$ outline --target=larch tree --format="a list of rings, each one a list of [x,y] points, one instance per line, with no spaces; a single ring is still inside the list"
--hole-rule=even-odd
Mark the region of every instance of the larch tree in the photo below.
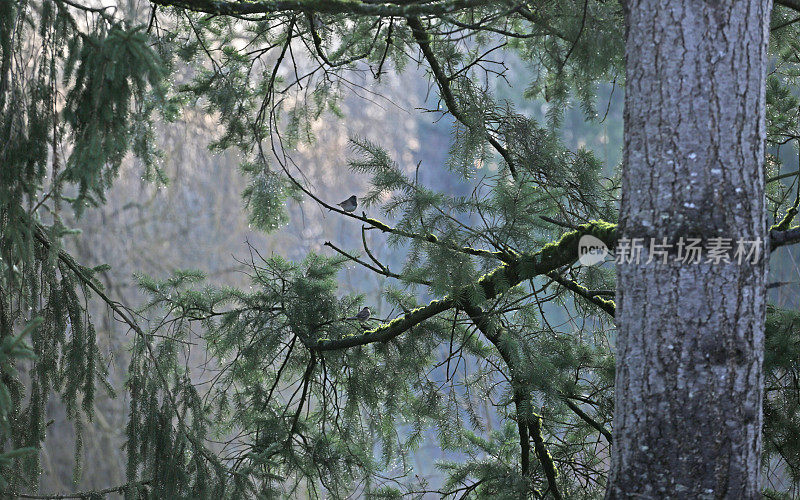
[[[800,366],[800,313],[767,305],[767,260],[774,249],[799,241],[800,172],[782,172],[776,148],[800,138],[796,85],[800,72],[800,5],[796,0],[713,2],[694,0],[566,0],[539,2],[468,0],[292,0],[274,1],[152,0],[144,11],[79,0],[0,1],[0,438],[0,488],[7,497],[35,492],[49,399],[57,393],[76,427],[76,477],[80,477],[81,431],[92,418],[95,388],[126,392],[130,406],[126,434],[127,482],[78,496],[124,493],[127,498],[224,498],[298,496],[496,496],[500,498],[712,498],[789,497],[800,482]],[[97,276],[106,268],[84,266],[64,249],[69,217],[101,205],[125,158],[133,155],[151,182],[164,183],[154,122],[174,120],[184,106],[202,107],[225,126],[212,149],[238,149],[251,182],[243,195],[252,225],[269,233],[287,222],[287,205],[308,200],[354,223],[357,245],[326,242],[329,251],[297,262],[252,250],[248,290],[209,286],[197,271],[178,271],[166,278],[138,277],[150,301],[136,312],[107,294]],[[403,167],[378,144],[354,137],[351,170],[371,178],[356,211],[344,211],[305,178],[291,152],[299,145],[314,145],[313,123],[341,118],[338,104],[357,75],[402,71],[410,62],[423,68],[439,96],[433,113],[452,118],[453,136],[446,166]],[[633,241],[699,239],[706,250],[721,238],[758,240],[761,256],[753,263],[682,263],[672,259],[579,267],[579,241],[588,235],[616,250]],[[569,149],[561,138],[564,110],[576,103],[589,121],[597,121],[598,88],[625,88],[624,162],[605,166],[587,147]],[[131,331],[131,359],[125,387],[110,387],[85,299],[98,297]],[[385,309],[365,322],[351,319],[371,298],[341,292],[336,281],[345,265],[356,265],[393,283],[384,290]],[[409,467],[408,459],[432,428],[442,449],[458,453],[438,466],[447,476],[442,485],[430,486]],[[498,82],[510,78],[504,61],[519,61],[531,69],[520,97],[545,100],[547,113],[541,121],[497,96]],[[456,196],[420,183],[417,172],[437,167],[473,188],[470,196]],[[192,349],[202,349],[213,378],[200,380],[187,360]],[[389,242],[401,257],[385,263],[369,247],[375,237]],[[760,486],[759,474],[776,471],[788,480],[778,491]]]

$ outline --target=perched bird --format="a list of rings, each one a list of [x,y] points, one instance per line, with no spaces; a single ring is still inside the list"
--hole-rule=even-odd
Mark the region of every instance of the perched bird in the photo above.
[[[366,321],[370,318],[371,314],[370,308],[366,305],[355,317],[349,318],[347,319],[354,319],[358,320],[362,322]]]
[[[352,195],[352,196],[342,202],[337,204],[339,206],[346,212],[354,212],[357,207],[357,199],[356,195]]]

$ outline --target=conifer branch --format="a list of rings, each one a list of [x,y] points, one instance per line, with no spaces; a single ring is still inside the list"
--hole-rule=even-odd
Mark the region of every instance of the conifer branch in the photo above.
[[[345,251],[329,241],[325,241],[323,246],[327,246],[346,258],[378,274],[397,279],[402,279],[402,276],[389,271],[382,266],[379,268],[374,266],[351,254]]]
[[[296,179],[285,165],[281,165],[283,171],[295,186],[321,206],[327,209],[361,221],[368,225],[370,229],[377,229],[382,232],[439,245],[452,251],[474,256],[493,258],[506,263],[514,262],[516,258],[508,252],[502,251],[493,251],[477,248],[456,245],[448,241],[443,241],[432,233],[422,234],[412,232],[388,225],[377,219],[367,216],[365,212],[360,215],[351,212],[347,212],[335,205],[331,205],[320,198]]]
[[[390,19],[390,23],[388,28],[384,51],[378,64],[377,72],[373,72],[375,79],[379,79],[383,73],[383,67],[389,52],[389,47],[393,44],[392,34],[394,26],[394,19]],[[376,35],[380,32],[377,30]]]
[[[563,498],[558,488],[557,481],[558,473],[553,460],[547,448],[542,435],[542,421],[541,417],[533,414],[533,418],[529,424],[530,434],[534,442],[534,449],[542,465],[549,486],[549,490],[556,500],[560,500]]]
[[[792,177],[797,175],[800,174],[800,170],[796,170],[791,172],[780,174],[772,177],[766,178],[768,179],[764,182],[767,184],[786,178]]]
[[[380,263],[375,261],[382,267],[378,268],[351,254],[338,247],[329,241],[326,241],[323,245],[328,247],[350,260],[368,269],[377,274],[396,279],[407,282],[411,282],[423,285],[430,286],[432,283],[426,280],[412,280],[405,276],[400,275],[391,271]]]
[[[454,26],[468,30],[489,32],[498,34],[506,37],[520,39],[529,39],[542,36],[542,33],[534,33],[529,30],[525,33],[512,32],[507,29],[499,28],[490,25],[489,23],[496,19],[510,16],[519,13],[520,6],[518,5],[510,9],[496,12],[479,20],[468,23],[449,16],[441,16],[441,19]],[[550,34],[550,30],[545,29],[544,31]]]
[[[373,228],[378,229],[383,232],[387,232],[401,236],[438,245],[453,251],[474,256],[494,258],[504,262],[509,263],[514,261],[514,257],[507,252],[501,251],[493,251],[464,246],[459,246],[446,241],[440,240],[436,235],[429,233],[424,235],[403,230],[396,227],[389,226],[376,219],[369,217],[368,218],[365,213],[360,216],[354,216],[354,217],[367,223]],[[354,214],[347,214],[352,216]]]
[[[65,4],[82,11],[87,12],[96,13],[104,15],[106,10],[115,9],[117,8],[113,6],[95,7],[87,6],[74,2],[70,0],[56,0],[57,3],[61,3]]]
[[[567,398],[563,398],[565,403],[573,412],[603,435],[609,443],[612,443],[612,433],[606,429],[603,425],[596,421],[587,414],[579,407],[574,403]]]
[[[561,72],[568,61],[574,50],[577,46],[581,36],[584,32],[588,10],[588,0],[584,0],[583,13],[580,28],[578,33],[575,39],[566,55],[559,65],[559,73]]]
[[[523,415],[523,409],[526,403],[530,403],[530,394],[523,388],[524,382],[520,380],[518,375],[519,371],[515,357],[508,351],[507,346],[501,339],[503,332],[498,330],[495,322],[491,322],[487,314],[478,306],[470,303],[465,304],[463,308],[477,328],[495,347],[506,365],[510,373],[510,379],[517,418],[518,432],[520,437],[521,455],[521,471],[523,476],[528,476],[530,465],[530,438],[528,426]]]
[[[577,229],[577,226],[568,222],[560,221],[556,219],[544,215],[540,215],[539,218],[545,221],[556,225],[574,230]]]
[[[459,0],[411,3],[400,1],[373,2],[367,1],[335,0],[288,0],[266,1],[175,0],[150,0],[153,4],[176,7],[194,11],[217,15],[238,15],[278,13],[290,11],[299,12],[313,11],[329,14],[342,14],[389,17],[403,17],[411,15],[442,15],[451,14],[464,10],[494,3],[490,0]]]
[[[797,226],[783,231],[775,230],[770,230],[769,234],[770,250],[771,252],[780,247],[800,242],[800,226]]]
[[[769,232],[768,238],[770,251],[773,251],[779,247],[800,242],[800,226],[795,226],[784,230],[782,223],[772,226]],[[794,212],[790,209],[785,220],[790,221],[785,224],[788,228],[788,224],[792,221],[797,212],[796,208]],[[539,216],[544,220],[562,225],[562,224],[545,216]],[[609,229],[616,231],[616,224],[608,223],[602,223],[607,225]],[[603,240],[611,248],[616,246],[616,242],[611,242]],[[581,228],[587,225],[582,225]]]
[[[16,497],[31,499],[46,499],[50,500],[71,499],[83,499],[100,498],[108,494],[120,492],[123,493],[128,491],[132,488],[138,488],[149,484],[153,481],[149,479],[139,481],[125,484],[100,490],[94,490],[78,492],[67,494],[39,495],[20,493],[15,494]]]
[[[380,25],[378,25],[376,36],[368,50],[364,51],[364,52],[343,60],[334,62],[329,60],[322,46],[322,39],[316,28],[314,14],[311,10],[305,12],[305,16],[310,28],[310,32],[312,36],[312,41],[315,51],[322,61],[330,67],[333,68],[347,65],[365,58],[371,54],[377,37],[380,32]]]
[[[380,262],[373,254],[370,250],[366,240],[366,229],[363,225],[361,229],[362,243],[363,247],[368,256],[377,266],[386,271],[388,271],[387,267]]]
[[[332,340],[321,340],[315,344],[306,344],[310,349],[320,351],[337,350],[377,342],[386,342],[411,329],[418,324],[454,307],[463,307],[472,302],[472,297],[479,295],[487,299],[492,299],[524,281],[553,271],[577,260],[578,240],[583,234],[592,234],[611,247],[616,245],[616,225],[598,221],[594,221],[580,226],[578,230],[567,233],[558,241],[546,245],[536,253],[518,255],[512,262],[502,265],[479,279],[476,283],[463,287],[457,292],[413,310],[390,322],[365,332],[361,335]]]
[[[541,434],[541,417],[533,414],[534,422],[526,422],[527,415],[523,416],[522,412],[526,402],[530,402],[530,395],[525,389],[525,382],[519,379],[518,375],[520,368],[513,353],[509,352],[502,338],[504,331],[498,331],[496,323],[490,321],[488,315],[478,306],[468,303],[463,307],[474,324],[495,347],[508,368],[510,375],[514,402],[516,407],[522,453],[521,465],[524,476],[529,466],[529,445],[527,441],[529,437],[533,438],[537,455],[542,464],[551,489],[556,498],[561,498],[556,483],[557,471],[551,457],[544,444]],[[611,444],[611,433],[564,396],[560,397],[575,414],[601,433]]]
[[[107,296],[97,283],[90,278],[86,276],[81,266],[68,253],[61,249],[57,249],[57,258],[64,263],[82,283],[96,293],[99,298],[125,323],[131,328],[144,343],[150,357],[154,362],[155,370],[163,389],[179,423],[179,430],[209,462],[221,468],[234,475],[240,474],[226,467],[200,442],[188,431],[189,427],[185,422],[183,412],[179,411],[177,401],[170,388],[166,377],[156,361],[157,357],[153,347],[149,341],[146,334],[132,317],[128,315],[126,309],[123,305]],[[49,240],[40,224],[30,221],[33,226],[34,237],[48,250],[53,249],[53,245]]]
[[[430,36],[423,26],[419,18],[414,16],[407,16],[407,22],[418,45],[428,63],[440,89],[442,97],[448,109],[454,118],[470,129],[475,126],[469,122],[466,117],[460,109],[450,86],[450,78],[445,73],[434,53],[430,45]],[[508,150],[496,139],[487,132],[485,135],[487,140],[492,146],[503,158],[506,162],[513,177],[516,178],[516,169],[515,164]]]
[[[774,4],[778,5],[782,5],[783,6],[794,10],[800,12],[800,0],[775,0]]]
[[[614,301],[603,298],[593,293],[585,287],[574,281],[567,279],[555,272],[550,272],[545,275],[560,284],[575,294],[597,306],[612,317],[614,317],[615,311],[615,305]]]
[[[292,425],[290,429],[289,436],[287,437],[286,446],[291,442],[291,438],[297,431],[300,417],[306,400],[308,396],[308,391],[310,386],[312,374],[317,362],[316,354],[312,352],[311,357],[303,377],[303,383],[302,392],[297,409],[293,418]]]
[[[536,13],[523,5],[519,5],[514,11],[527,20],[543,30],[550,35],[561,39],[567,42],[573,42],[575,41],[563,33],[556,30],[546,22],[546,20],[542,18]]]
[[[520,414],[521,408],[521,401],[518,401],[515,394],[514,400],[515,406],[515,410],[517,414],[517,423],[521,449],[521,472],[523,476],[528,476],[530,473],[530,438],[527,425],[523,421]]]

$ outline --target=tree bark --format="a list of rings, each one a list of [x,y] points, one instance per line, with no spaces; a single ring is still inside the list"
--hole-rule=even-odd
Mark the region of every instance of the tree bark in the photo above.
[[[763,379],[762,370],[767,246],[761,245],[761,256],[756,263],[707,263],[712,237],[730,238],[734,250],[738,239],[766,242],[763,163],[765,130],[765,81],[770,0],[631,0],[626,3],[626,57],[625,144],[619,238],[642,238],[646,249],[652,238],[674,245],[667,263],[647,262],[647,251],[640,262],[618,263],[616,401],[612,461],[607,498],[759,498]],[[704,238],[701,264],[676,262],[679,238]]]

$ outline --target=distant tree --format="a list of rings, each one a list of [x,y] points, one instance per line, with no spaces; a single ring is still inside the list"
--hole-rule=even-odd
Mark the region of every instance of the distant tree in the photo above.
[[[780,494],[790,495],[800,479],[798,359],[800,315],[766,305],[766,256],[756,265],[620,265],[618,278],[610,266],[576,266],[579,238],[590,234],[613,249],[621,238],[720,237],[762,239],[764,253],[800,240],[800,227],[792,225],[800,203],[799,172],[782,174],[773,148],[799,138],[797,84],[799,54],[796,0],[780,0],[770,17],[770,2],[737,2],[560,0],[540,3],[475,0],[407,1],[154,1],[140,24],[117,8],[71,0],[0,3],[0,438],[12,455],[0,455],[5,496],[36,489],[39,463],[31,448],[41,448],[47,427],[46,402],[58,393],[76,429],[76,478],[80,473],[81,437],[98,382],[111,392],[124,389],[131,404],[126,439],[128,482],[82,496],[121,492],[127,497],[194,498],[349,495],[392,497],[414,495],[580,498],[650,496],[737,498],[760,495],[759,471],[775,467],[788,479]],[[251,184],[243,194],[253,226],[272,232],[287,220],[286,204],[307,199],[363,226],[347,243],[327,242],[332,252],[295,262],[253,250],[250,290],[211,287],[197,271],[177,271],[167,279],[139,277],[150,303],[137,313],[105,294],[96,274],[64,251],[65,214],[101,205],[126,154],[136,155],[148,180],[164,183],[153,127],[154,120],[171,121],[187,105],[201,106],[220,120],[226,130],[210,147],[240,150]],[[359,208],[347,213],[335,204],[353,193],[330,194],[306,181],[290,153],[300,143],[313,144],[313,124],[342,116],[337,103],[359,75],[402,71],[410,62],[423,66],[439,93],[438,107],[428,112],[453,118],[453,139],[446,166],[453,177],[475,187],[469,197],[433,191],[376,144],[354,137],[352,169],[371,177],[371,190],[358,194]],[[625,82],[625,162],[616,174],[589,150],[566,148],[559,136],[564,110],[576,102],[589,120],[597,120],[597,86]],[[132,356],[125,388],[110,388],[84,298],[97,295],[132,332]],[[531,67],[535,76],[521,94],[548,103],[544,124],[494,96],[511,57]],[[463,458],[440,464],[448,479],[436,489],[410,474],[407,458],[433,428],[441,447]],[[342,294],[336,277],[350,263],[390,279],[384,311],[374,309],[377,298]],[[407,258],[400,269],[379,260],[368,246],[366,231],[379,232]],[[209,356],[204,377],[186,361],[194,345]],[[619,304],[619,357],[614,360],[614,293]],[[36,356],[21,377],[9,355]],[[191,81],[175,85],[176,73],[190,65]],[[374,307],[368,321],[350,319],[365,305]],[[22,329],[30,333],[30,352],[20,347]],[[486,425],[494,415],[504,423],[495,430]]]

